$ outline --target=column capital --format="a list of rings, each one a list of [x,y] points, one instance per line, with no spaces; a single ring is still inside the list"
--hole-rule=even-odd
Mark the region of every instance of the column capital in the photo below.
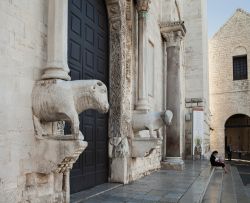
[[[148,12],[149,8],[149,4],[151,3],[151,0],[136,0],[136,7],[140,17],[145,17]]]
[[[186,27],[185,29],[184,22],[182,21],[178,21],[176,22],[168,22],[160,25],[161,30],[161,34],[163,38],[167,43],[167,45],[168,47],[173,46],[180,46],[180,44],[181,40],[185,37],[186,31]]]

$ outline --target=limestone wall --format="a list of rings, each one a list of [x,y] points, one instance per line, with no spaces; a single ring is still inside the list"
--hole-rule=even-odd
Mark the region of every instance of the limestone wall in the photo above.
[[[41,70],[45,65],[46,56],[47,24],[47,0],[39,0],[35,1],[27,0],[4,0],[0,2],[0,67],[1,76],[0,87],[1,96],[0,123],[0,164],[1,168],[0,173],[0,202],[16,203],[27,200],[34,202],[40,196],[46,197],[47,199],[59,203],[62,199],[62,177],[55,178],[53,174],[48,176],[40,174],[27,173],[27,165],[28,161],[32,156],[32,152],[36,150],[34,143],[35,141],[32,117],[31,94],[34,82],[40,77]],[[37,187],[33,187],[35,182]],[[57,182],[56,179],[61,181]]]
[[[209,121],[210,114],[209,109],[209,99],[208,76],[208,62],[207,39],[207,1],[195,0],[185,0],[183,3],[183,18],[187,31],[184,44],[185,48],[185,54],[184,58],[185,62],[185,106],[186,108],[185,113],[186,117],[185,128],[185,157],[190,159],[192,144],[192,114],[193,108],[199,107],[203,109],[205,117],[204,124],[204,138],[203,142],[206,147],[206,151],[208,151],[209,145]]]
[[[250,70],[249,66],[250,62],[250,57],[248,55],[248,79],[246,80],[233,80],[233,56],[241,54],[235,51],[240,46],[245,48],[247,56],[250,52],[250,42],[249,38],[250,30],[250,14],[238,9],[236,12],[225,25],[221,27],[219,31],[212,38],[209,43],[209,65],[210,69],[209,73],[210,81],[210,92],[211,102],[210,104],[212,116],[212,127],[213,129],[211,137],[211,150],[217,150],[222,154],[224,154],[225,137],[224,132],[224,126],[227,119],[232,115],[241,113],[250,116],[250,82],[249,78],[250,74]]]

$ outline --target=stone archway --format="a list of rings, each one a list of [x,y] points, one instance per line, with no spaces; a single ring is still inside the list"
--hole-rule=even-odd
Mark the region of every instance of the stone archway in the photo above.
[[[232,158],[241,159],[245,159],[250,160],[250,117],[244,114],[234,114],[227,119],[225,123],[225,153],[227,156],[227,149],[230,145],[230,147],[233,153],[232,154]]]

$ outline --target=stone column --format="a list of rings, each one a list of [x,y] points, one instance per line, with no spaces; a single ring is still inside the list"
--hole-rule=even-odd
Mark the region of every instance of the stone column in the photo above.
[[[147,77],[146,64],[147,60],[147,40],[146,36],[147,30],[146,32],[147,27],[146,18],[148,12],[150,0],[137,0],[138,21],[138,35],[139,51],[138,56],[139,60],[138,67],[138,100],[136,106],[136,110],[147,110],[149,109],[148,98]]]
[[[69,69],[67,59],[68,59],[67,55],[68,45],[68,0],[48,0],[48,21],[47,56],[47,63],[42,76],[41,79],[45,80],[48,79],[53,79],[72,80],[68,74],[70,70]],[[64,175],[64,189],[65,195],[64,199],[65,203],[70,203],[70,181],[69,170]],[[85,149],[81,149],[82,151]]]
[[[47,60],[47,64],[43,76],[42,74],[42,79],[55,79],[70,80],[68,63],[67,62],[67,48],[68,44],[67,40],[68,30],[68,0],[49,0],[48,23],[48,31]]]
[[[167,71],[166,105],[167,109],[172,111],[173,115],[172,124],[167,128],[166,145],[166,160],[162,164],[162,168],[170,169],[183,170],[184,163],[181,157],[181,143],[183,134],[182,127],[182,106],[181,107],[182,101],[181,93],[182,85],[181,80],[185,79],[181,76],[181,70],[182,66],[181,61],[181,42],[185,34],[185,28],[182,22],[175,22],[161,27],[162,35],[165,41],[166,45],[167,59],[166,57]]]

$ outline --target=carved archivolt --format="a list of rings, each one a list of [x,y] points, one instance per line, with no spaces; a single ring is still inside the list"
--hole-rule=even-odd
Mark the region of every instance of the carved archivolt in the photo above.
[[[129,151],[128,146],[123,143],[127,143],[127,135],[129,134],[128,129],[129,122],[125,122],[127,117],[127,113],[126,104],[127,102],[125,98],[127,85],[126,82],[126,1],[122,0],[106,0],[107,9],[109,18],[110,38],[110,89],[110,100],[109,98],[110,104],[109,129],[110,143],[110,156],[115,157],[122,157],[127,156]]]

